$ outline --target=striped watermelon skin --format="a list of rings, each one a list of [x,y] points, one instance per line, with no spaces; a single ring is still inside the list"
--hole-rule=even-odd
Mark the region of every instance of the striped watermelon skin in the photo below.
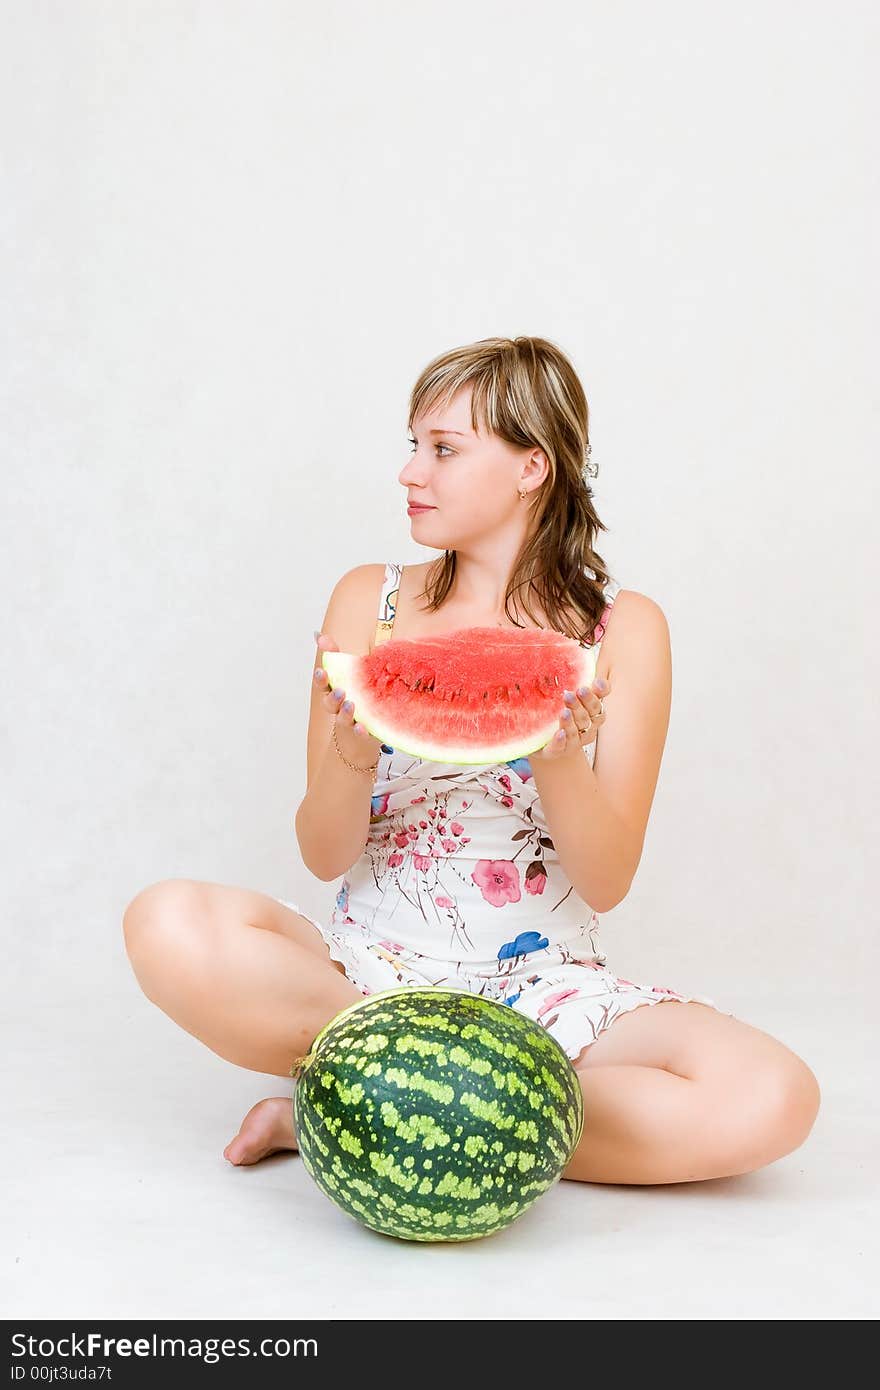
[[[577,1074],[562,1046],[539,1024],[507,1006],[460,989],[439,986],[395,988],[374,993],[339,1012],[317,1036],[308,1055],[290,1070],[299,1074],[293,1097],[294,1123],[302,1162],[320,1189],[342,1209],[368,1228],[399,1238],[423,1241],[459,1241],[483,1237],[510,1225],[562,1176],[583,1131],[583,1099]]]

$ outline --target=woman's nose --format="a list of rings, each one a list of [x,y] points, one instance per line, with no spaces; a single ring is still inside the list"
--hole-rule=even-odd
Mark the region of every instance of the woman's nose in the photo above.
[[[404,486],[416,485],[420,486],[424,484],[424,479],[420,477],[418,471],[406,467],[399,472],[398,481]]]

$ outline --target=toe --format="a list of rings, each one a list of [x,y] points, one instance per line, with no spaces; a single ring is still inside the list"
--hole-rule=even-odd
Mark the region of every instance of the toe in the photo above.
[[[240,1161],[242,1148],[244,1147],[240,1132],[226,1147],[223,1152],[224,1156],[229,1162],[237,1165]]]
[[[255,1163],[279,1150],[297,1147],[293,1127],[290,1101],[287,1097],[267,1098],[257,1103],[246,1115],[239,1132],[224,1150],[224,1157],[235,1166]]]

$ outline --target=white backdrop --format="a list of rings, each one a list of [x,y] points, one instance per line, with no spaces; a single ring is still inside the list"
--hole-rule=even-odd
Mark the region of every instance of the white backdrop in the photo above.
[[[618,973],[707,995],[765,1026],[773,1000],[804,998],[796,1046],[811,1063],[831,993],[861,1018],[878,986],[877,911],[868,860],[878,841],[876,573],[878,238],[877,6],[759,0],[724,6],[694,3],[371,3],[6,3],[0,5],[2,160],[2,545],[4,964],[11,1046],[24,1057],[49,1008],[59,1042],[123,1008],[149,1013],[124,953],[121,913],[136,891],[159,878],[188,877],[258,887],[328,918],[337,886],[313,880],[300,862],[292,818],[305,789],[305,741],[316,628],[338,575],[357,563],[422,560],[403,507],[407,393],[423,364],[441,350],[493,334],[548,336],[572,357],[590,401],[600,551],[617,581],[657,600],[671,624],[674,676],[672,720],[641,866],[628,899],[603,919],[602,946]]]

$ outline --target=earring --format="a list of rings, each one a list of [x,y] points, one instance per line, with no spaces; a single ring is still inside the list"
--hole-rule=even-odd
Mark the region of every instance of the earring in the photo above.
[[[518,495],[520,500],[524,500],[526,496],[526,491],[522,489],[518,489]]]

